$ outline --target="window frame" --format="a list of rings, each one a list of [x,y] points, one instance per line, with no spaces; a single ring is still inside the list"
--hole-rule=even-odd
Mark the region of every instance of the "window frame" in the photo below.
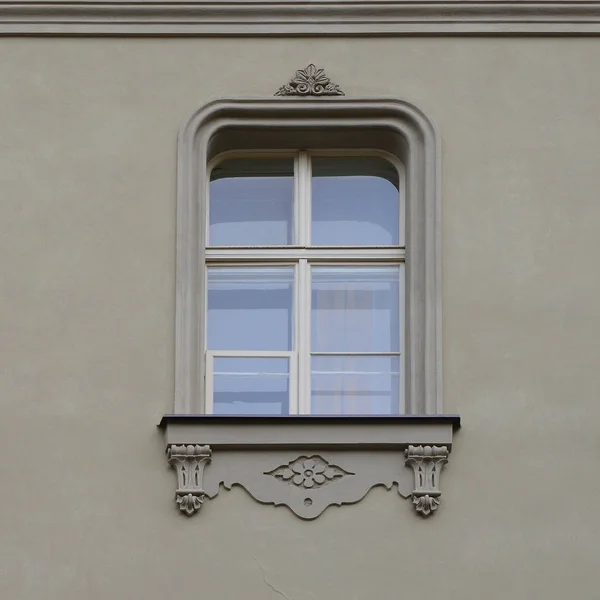
[[[176,365],[175,414],[203,414],[205,410],[202,391],[205,373],[201,337],[204,328],[205,303],[203,286],[205,266],[204,241],[206,228],[207,170],[210,159],[228,149],[247,150],[231,143],[237,132],[249,130],[264,138],[259,151],[274,147],[272,139],[295,140],[294,147],[303,147],[305,138],[318,130],[328,141],[327,151],[340,146],[330,140],[355,139],[350,148],[373,148],[388,152],[393,145],[393,153],[406,169],[405,216],[406,272],[405,291],[406,310],[405,345],[406,367],[405,415],[441,414],[441,282],[439,164],[439,143],[433,123],[418,109],[409,103],[395,100],[354,100],[327,98],[317,100],[268,98],[255,100],[222,100],[213,102],[200,109],[183,125],[179,135],[178,164],[176,313]]]
[[[379,149],[298,149],[294,151],[270,149],[264,150],[252,149],[243,151],[227,150],[210,159],[206,169],[205,192],[206,196],[205,253],[204,303],[208,308],[208,273],[210,268],[286,266],[293,267],[294,293],[293,311],[294,319],[294,348],[290,351],[252,351],[210,350],[208,344],[208,327],[204,327],[202,350],[206,359],[203,391],[205,414],[214,414],[214,358],[219,357],[289,357],[289,392],[288,405],[289,415],[310,415],[321,414],[312,412],[311,380],[312,376],[311,362],[313,356],[323,356],[328,353],[312,351],[310,338],[312,277],[313,267],[358,267],[397,266],[399,273],[399,349],[394,352],[360,353],[340,352],[335,355],[394,356],[399,360],[400,393],[390,414],[404,414],[406,396],[404,331],[406,319],[404,295],[405,264],[405,235],[406,173],[403,164],[393,155]],[[312,190],[312,159],[316,157],[352,158],[373,157],[385,159],[396,171],[398,178],[398,244],[387,246],[360,246],[312,245]],[[241,246],[210,245],[210,188],[212,172],[217,166],[230,159],[254,159],[293,158],[293,241],[288,245]]]
[[[212,170],[222,162],[230,158],[258,157],[263,158],[294,158],[294,221],[295,243],[283,246],[264,246],[271,248],[298,248],[307,247],[296,243],[300,240],[310,241],[311,207],[311,193],[302,189],[306,181],[310,181],[312,176],[312,168],[309,161],[313,157],[331,157],[335,158],[352,157],[358,158],[365,157],[376,157],[385,159],[395,167],[398,172],[400,205],[399,206],[399,218],[400,226],[398,247],[405,249],[406,241],[406,170],[402,162],[392,153],[374,148],[349,149],[345,148],[315,149],[308,148],[295,150],[285,149],[247,149],[242,151],[234,149],[221,152],[212,158],[207,164],[206,171],[204,192],[206,200],[206,217],[204,236],[205,248],[235,249],[235,246],[209,246],[210,208],[210,186]],[[326,245],[310,246],[321,249],[334,248],[345,249],[345,246]],[[309,202],[305,205],[299,201],[301,195],[307,197]],[[380,246],[365,246],[369,248],[377,248]]]

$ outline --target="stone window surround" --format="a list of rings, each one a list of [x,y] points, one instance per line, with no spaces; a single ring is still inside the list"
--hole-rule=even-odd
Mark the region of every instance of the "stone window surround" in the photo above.
[[[193,114],[180,130],[178,147],[175,414],[163,417],[168,459],[178,472],[177,503],[184,514],[196,514],[206,497],[215,498],[221,486],[241,485],[259,502],[287,505],[299,518],[317,518],[328,506],[358,502],[375,485],[390,487],[395,483],[401,496],[411,497],[418,514],[429,517],[439,506],[439,474],[452,446],[452,432],[461,425],[458,415],[442,415],[441,368],[440,142],[433,123],[420,110],[408,102],[386,99],[353,99],[331,97],[314,99],[281,98],[220,100],[209,103]],[[237,417],[204,415],[201,393],[205,370],[201,336],[205,312],[203,256],[207,194],[206,179],[208,162],[225,150],[266,149],[295,149],[300,148],[371,148],[393,153],[406,168],[406,399],[407,415],[350,417],[301,416],[267,417]]]

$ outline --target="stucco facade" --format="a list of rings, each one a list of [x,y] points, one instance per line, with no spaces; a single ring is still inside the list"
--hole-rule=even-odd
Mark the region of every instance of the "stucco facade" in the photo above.
[[[597,596],[599,519],[591,504],[600,490],[595,474],[599,451],[599,297],[600,211],[597,194],[600,118],[598,111],[600,39],[593,37],[190,38],[6,38],[1,38],[0,135],[0,240],[1,256],[0,428],[2,500],[0,507],[0,597],[23,600],[190,597],[305,600],[392,599],[403,597],[491,600]],[[181,515],[173,503],[174,474],[165,461],[163,436],[155,424],[173,409],[175,300],[176,137],[179,126],[198,107],[220,97],[268,97],[309,61],[323,67],[350,97],[398,98],[411,101],[434,119],[442,139],[443,339],[444,411],[463,416],[442,481],[444,500],[435,517],[424,521],[395,493],[378,488],[356,505],[329,509],[315,521],[301,521],[285,508],[260,505],[237,487],[208,502],[192,520]]]

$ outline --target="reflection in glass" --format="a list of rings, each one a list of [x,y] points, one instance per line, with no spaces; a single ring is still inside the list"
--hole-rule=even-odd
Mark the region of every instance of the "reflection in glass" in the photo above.
[[[293,345],[293,307],[294,271],[293,267],[220,267],[208,268],[207,350],[238,350],[253,351],[257,350],[280,351],[291,350]]]
[[[394,414],[399,412],[400,384],[400,357],[396,356],[313,356],[311,360],[311,414]]]
[[[350,267],[343,267],[312,267],[311,331],[311,352],[400,352],[400,266]]]
[[[213,390],[213,414],[228,415],[234,414],[243,415],[289,414],[289,360],[285,358],[231,358],[215,357],[214,365]]]
[[[312,157],[312,219],[311,244],[329,246],[387,246],[399,244],[400,222],[399,176],[397,169],[388,161],[379,157]]]
[[[294,164],[293,158],[240,158],[225,160],[212,169],[209,193],[209,246],[244,246],[285,245],[293,243]]]

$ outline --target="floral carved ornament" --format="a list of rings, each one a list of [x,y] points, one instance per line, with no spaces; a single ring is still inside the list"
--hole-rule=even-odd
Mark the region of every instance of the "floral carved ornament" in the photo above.
[[[309,64],[305,69],[297,70],[295,76],[286,84],[280,87],[275,94],[275,96],[343,96],[344,92],[340,89],[338,85],[331,82],[330,78],[324,73],[324,69],[318,68],[313,64]]]
[[[273,470],[265,473],[293,485],[307,489],[314,488],[318,488],[334,480],[343,478],[344,476],[353,474],[335,465],[331,465],[325,460],[319,456],[312,456],[310,457],[302,456],[284,466],[280,466]]]

